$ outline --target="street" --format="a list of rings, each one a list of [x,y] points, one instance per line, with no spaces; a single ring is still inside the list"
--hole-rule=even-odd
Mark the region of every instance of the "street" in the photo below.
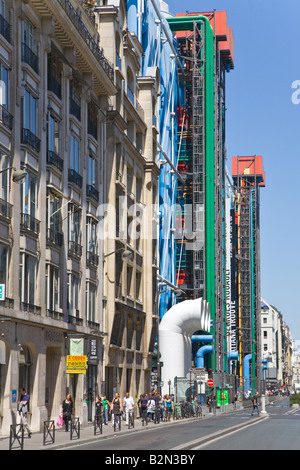
[[[175,423],[167,428],[158,425],[133,435],[115,435],[111,438],[103,440],[93,440],[80,444],[68,445],[67,450],[81,450],[132,451],[171,451],[171,453],[200,450],[300,450],[300,436],[299,432],[300,414],[300,409],[289,408],[288,398],[279,398],[274,404],[267,406],[267,418],[257,421],[255,416],[251,418],[251,408],[229,414],[216,416],[194,421]],[[219,432],[226,437],[212,439]],[[200,444],[201,440],[209,438],[210,443]],[[232,432],[226,435],[231,430]]]
[[[268,406],[266,409],[269,415],[269,419],[265,420],[254,426],[248,427],[237,432],[203,446],[196,447],[192,450],[300,450],[300,435],[299,431],[300,417],[300,408],[296,409],[290,408],[288,404],[288,398],[281,398],[272,405]]]

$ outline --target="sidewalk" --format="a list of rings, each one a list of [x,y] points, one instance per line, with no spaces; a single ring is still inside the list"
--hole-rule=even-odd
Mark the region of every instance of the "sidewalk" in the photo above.
[[[134,429],[127,429],[129,428],[122,419],[121,430],[115,432],[110,421],[108,425],[103,425],[102,435],[97,428],[97,435],[94,435],[94,425],[91,423],[84,427],[80,426],[80,437],[78,438],[75,432],[72,439],[70,437],[70,432],[65,432],[64,428],[57,428],[56,423],[55,424],[55,439],[54,444],[50,444],[43,445],[43,432],[33,433],[30,439],[27,436],[27,431],[24,432],[24,439],[23,450],[52,450],[61,449],[71,445],[81,444],[93,440],[101,440],[114,437],[114,436],[147,431],[147,429],[152,429],[158,426],[161,427],[172,426],[184,421],[205,419],[214,415],[208,412],[208,408],[203,406],[203,418],[186,418],[183,420],[176,420],[169,422],[160,422],[158,425],[151,422],[143,426],[140,419],[134,419]],[[0,451],[5,450],[9,450],[10,440],[8,436],[4,438],[0,438]],[[20,450],[17,440],[12,446],[12,450]],[[51,441],[51,437],[47,437],[46,442]]]

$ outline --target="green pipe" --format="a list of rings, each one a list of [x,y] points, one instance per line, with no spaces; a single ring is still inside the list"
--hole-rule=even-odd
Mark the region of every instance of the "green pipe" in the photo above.
[[[215,172],[214,125],[214,39],[213,30],[207,17],[201,15],[197,16],[188,16],[167,18],[171,31],[194,31],[194,22],[203,22],[205,25],[205,131],[205,142],[206,148],[205,163],[206,167],[205,206],[205,222],[206,244],[206,299],[209,303],[210,307],[211,317],[213,321],[213,325],[211,332],[215,337],[215,240],[215,197],[214,190]],[[216,370],[215,354],[213,354],[213,370]]]

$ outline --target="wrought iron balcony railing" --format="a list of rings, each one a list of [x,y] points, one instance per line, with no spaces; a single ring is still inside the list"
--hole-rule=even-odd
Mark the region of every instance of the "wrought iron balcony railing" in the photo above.
[[[64,163],[64,161],[53,151],[48,150],[47,155],[47,162],[48,164],[53,165],[61,171],[63,171]]]
[[[0,122],[6,127],[11,130],[13,129],[13,117],[1,104],[0,107]]]
[[[22,61],[26,63],[38,74],[39,72],[39,64],[38,57],[30,48],[26,43],[22,43]]]
[[[71,169],[69,169],[68,174],[68,181],[74,183],[79,187],[82,188],[82,180],[83,180],[82,176],[78,174],[75,170]]]
[[[21,213],[21,228],[27,230],[28,230],[36,234],[38,234],[40,230],[40,221],[35,218],[29,214]]]
[[[39,138],[28,129],[24,128],[22,128],[21,131],[21,140],[22,144],[25,144],[31,146],[35,151],[40,152],[40,144],[41,142]]]

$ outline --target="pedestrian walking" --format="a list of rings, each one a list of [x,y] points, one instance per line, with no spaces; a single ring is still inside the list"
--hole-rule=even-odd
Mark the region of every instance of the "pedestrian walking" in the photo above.
[[[171,415],[173,411],[173,403],[169,395],[166,395],[165,404],[165,408],[167,416],[167,420],[169,420],[171,419]]]
[[[129,423],[129,415],[130,411],[134,411],[134,401],[132,397],[133,396],[130,396],[129,392],[126,392],[123,403],[123,406],[125,410],[126,422],[127,427]]]
[[[259,408],[258,404],[259,406],[259,395],[257,391],[255,395],[255,397],[254,395],[251,399],[253,406],[251,414],[252,417],[253,415],[253,414],[256,408],[257,411],[258,416],[260,413]]]
[[[104,395],[102,400],[103,408],[104,425],[108,425],[108,415],[111,405],[111,404],[108,400],[106,395]]]
[[[74,413],[74,406],[73,399],[70,393],[68,393],[62,404],[62,410],[61,410],[63,418],[65,425],[65,431],[68,432],[69,428],[69,421],[71,420],[72,416]]]
[[[145,418],[147,412],[148,400],[148,399],[145,393],[141,396],[139,407],[140,405],[140,414],[141,418]]]
[[[20,420],[20,421],[23,426],[27,431],[28,435],[28,438],[31,438],[31,434],[32,434],[28,421],[27,417],[29,410],[29,403],[30,397],[25,388],[21,388],[20,393],[18,404],[18,409]]]
[[[150,395],[147,406],[148,418],[150,420],[154,421],[154,417],[155,409],[156,404],[154,399],[152,395],[150,393]]]
[[[122,411],[122,403],[120,397],[121,396],[117,393],[115,393],[115,396],[111,403],[112,421],[112,426],[114,426],[114,424],[115,416],[120,416]]]
[[[100,419],[102,415],[103,409],[103,404],[100,396],[97,396],[96,402],[95,405],[95,414],[98,426],[99,426],[100,422]]]

